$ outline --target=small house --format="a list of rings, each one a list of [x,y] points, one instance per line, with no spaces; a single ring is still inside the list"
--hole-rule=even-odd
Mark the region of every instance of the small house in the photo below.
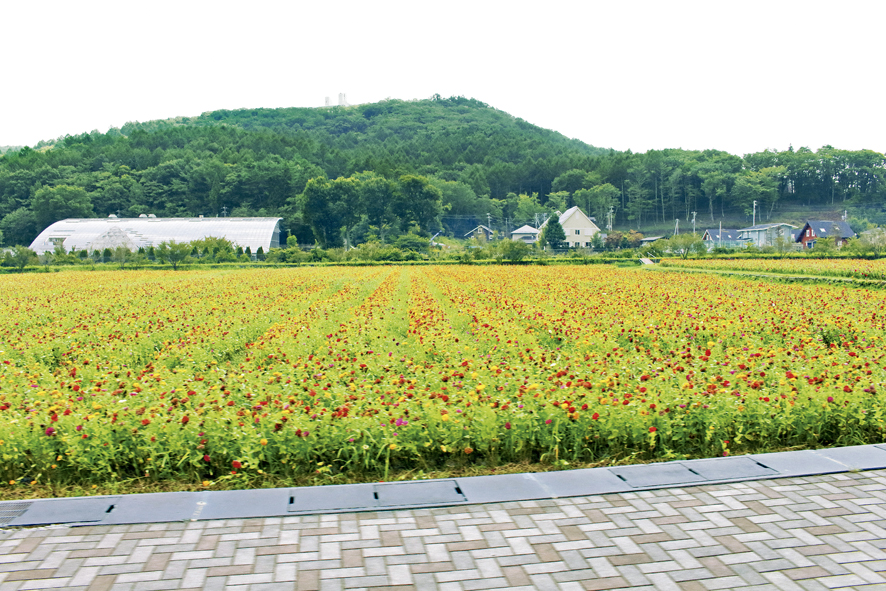
[[[528,225],[525,225],[511,232],[511,240],[522,242],[529,244],[537,242],[540,232],[541,231]]]
[[[748,241],[750,245],[761,247],[774,246],[780,237],[788,241],[792,239],[794,231],[797,227],[786,223],[767,223],[765,224],[759,224],[738,230],[739,239]]]
[[[494,235],[494,231],[488,227],[481,224],[469,232],[465,234],[465,238],[471,238],[475,237],[487,240],[487,241],[492,239]]]
[[[591,241],[593,236],[601,231],[599,228],[578,206],[574,206],[563,213],[559,215],[559,223],[563,227],[566,237],[564,242],[571,248],[591,248],[592,244]],[[543,230],[547,223],[547,219],[540,229]]]
[[[833,238],[836,246],[841,248],[848,240],[856,237],[849,224],[844,221],[814,220],[809,220],[804,225],[795,241],[803,245],[804,248],[814,248],[815,242],[820,239]]]

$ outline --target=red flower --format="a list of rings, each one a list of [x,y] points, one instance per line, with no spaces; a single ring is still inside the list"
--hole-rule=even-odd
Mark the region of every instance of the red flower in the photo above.
[[[510,428],[511,430],[511,424],[510,422],[506,422],[505,424],[505,428],[509,430]]]
[[[182,417],[181,422],[182,425],[186,425],[189,421],[189,417],[186,415]]]
[[[240,469],[242,466],[241,462],[236,460],[232,462],[232,467],[235,469]]]
[[[208,463],[211,459],[209,455],[204,455],[203,458],[204,461]]]
[[[657,431],[657,428],[653,426],[649,428],[649,432],[652,433],[653,433]]]
[[[600,416],[598,413],[594,413],[591,418],[593,419],[591,420],[598,420]]]

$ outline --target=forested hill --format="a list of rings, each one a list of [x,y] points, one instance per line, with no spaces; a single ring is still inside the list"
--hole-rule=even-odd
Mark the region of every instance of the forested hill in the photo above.
[[[4,245],[27,244],[44,228],[56,220],[72,217],[139,216],[281,216],[300,242],[333,246],[377,239],[389,240],[409,231],[430,235],[438,230],[460,238],[480,222],[504,233],[545,215],[577,204],[603,224],[611,211],[615,228],[663,233],[679,217],[682,229],[696,215],[699,227],[749,225],[756,210],[756,221],[829,219],[846,211],[879,223],[886,223],[886,156],[869,150],[848,151],[826,146],[815,152],[806,148],[761,152],[739,156],[716,150],[655,150],[640,154],[600,149],[533,125],[473,99],[436,97],[421,101],[389,100],[374,104],[340,107],[213,111],[197,117],[129,124],[105,133],[87,133],[4,153],[0,158],[0,239]]]
[[[583,158],[610,152],[529,123],[474,99],[459,97],[443,98],[436,96],[428,100],[388,100],[377,103],[343,107],[219,110],[195,117],[126,124],[120,131],[127,136],[138,129],[151,132],[179,126],[210,126],[227,125],[250,131],[269,130],[296,141],[302,156],[321,167],[331,179],[361,171],[373,171],[386,177],[409,172],[434,175],[447,180],[467,182],[477,194],[500,198],[510,191],[547,193],[553,179],[550,172],[579,163]]]
[[[538,127],[473,99],[436,97],[419,101],[387,100],[379,103],[345,107],[262,109],[206,112],[201,116],[128,124],[103,134],[94,132],[64,138],[0,155],[0,230],[4,244],[28,244],[46,225],[64,217],[154,214],[160,216],[281,215],[304,242],[313,240],[298,199],[311,177],[340,178],[368,171],[394,182],[405,174],[446,184],[448,197],[460,203],[440,203],[449,216],[500,214],[492,200],[513,193],[548,195],[555,178],[565,170],[589,166],[593,157],[610,152]],[[395,233],[410,222],[399,218],[391,230]]]

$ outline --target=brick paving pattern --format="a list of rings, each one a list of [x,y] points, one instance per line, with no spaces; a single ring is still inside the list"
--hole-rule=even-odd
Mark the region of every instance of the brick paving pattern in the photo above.
[[[868,472],[748,482],[563,499],[400,511],[118,526],[66,527],[0,531],[0,591],[60,588],[77,590],[246,589],[252,590],[293,589],[303,591],[350,589],[545,589],[590,590],[630,588],[696,591],[726,589],[793,591],[828,589],[886,589],[886,469]]]

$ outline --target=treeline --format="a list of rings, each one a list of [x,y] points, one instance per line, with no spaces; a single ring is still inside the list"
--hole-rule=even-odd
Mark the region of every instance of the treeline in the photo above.
[[[697,214],[700,225],[730,215],[748,217],[756,200],[758,220],[771,219],[784,205],[864,208],[869,219],[883,222],[885,156],[871,151],[846,151],[833,148],[767,151],[740,157],[719,151],[662,150],[636,154],[603,150],[535,126],[472,99],[436,97],[425,101],[390,101],[352,107],[218,111],[192,118],[129,124],[104,134],[88,132],[0,156],[0,232],[4,244],[28,244],[49,223],[69,217],[156,215],[160,217],[209,216],[281,216],[297,242],[335,246],[377,239],[386,243],[410,232],[428,236],[438,232],[460,237],[481,222],[503,232],[577,204],[604,226],[610,212],[615,227],[641,229]]]

